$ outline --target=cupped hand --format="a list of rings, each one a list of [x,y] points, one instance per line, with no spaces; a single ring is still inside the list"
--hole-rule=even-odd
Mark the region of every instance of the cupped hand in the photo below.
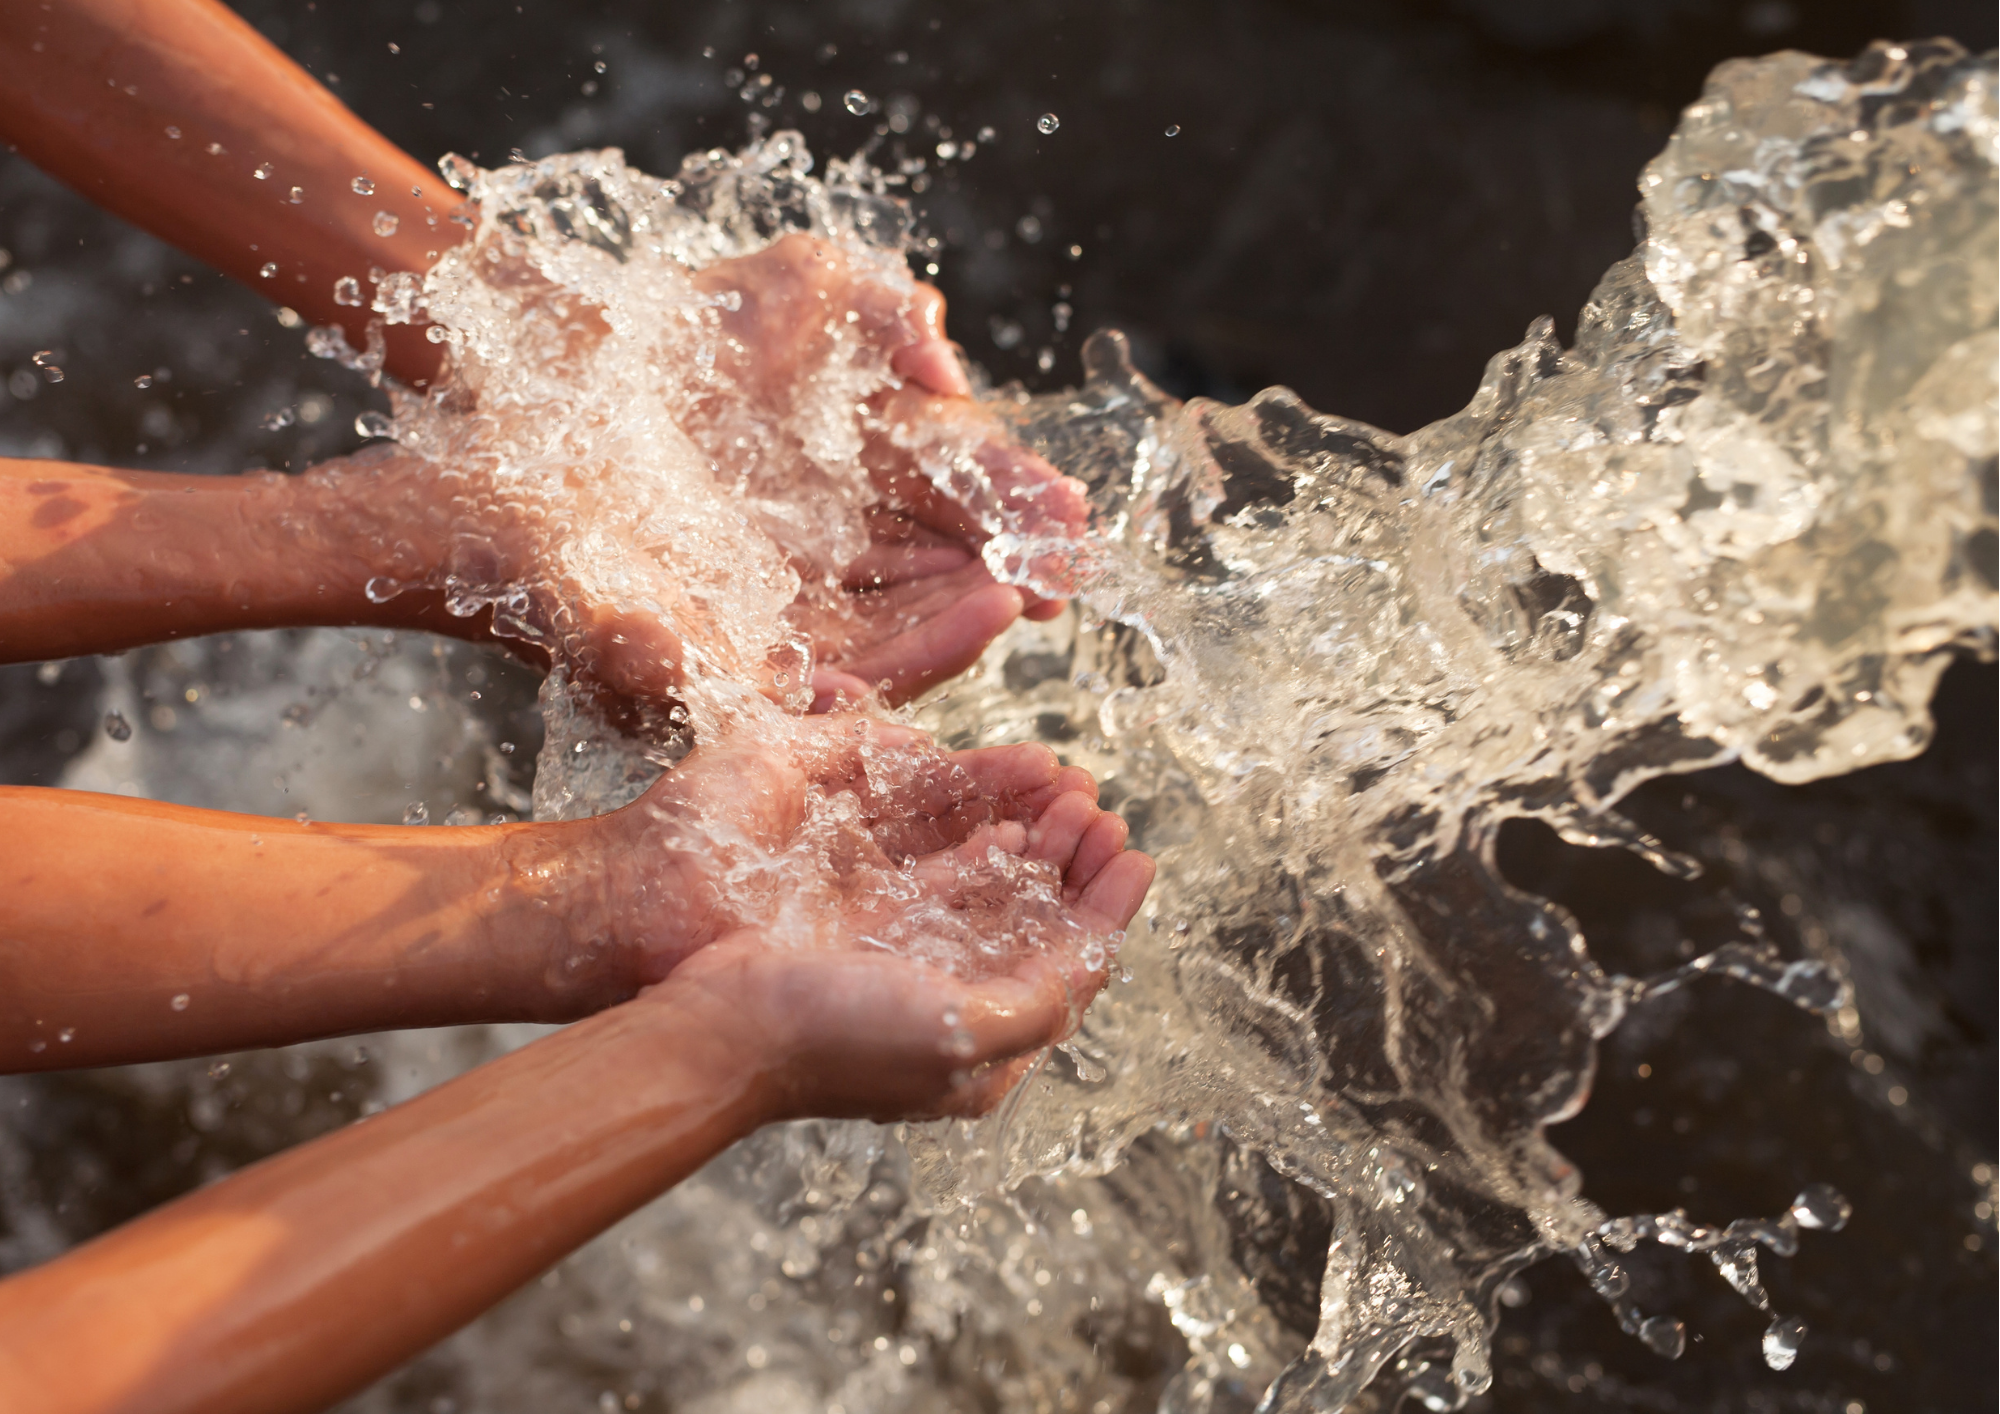
[[[1124,848],[1124,824],[1096,808],[1092,789],[1064,789],[1066,772],[1052,774],[1025,748],[1002,748],[956,758],[971,776],[1006,783],[1015,801],[1045,803],[975,824],[955,845],[911,860],[907,874],[936,904],[970,906],[960,890],[966,869],[995,848],[1044,864],[1062,879],[1061,903],[1072,931],[1101,939],[1100,949],[1061,947],[1022,951],[1000,970],[971,978],[878,948],[874,924],[883,903],[860,900],[809,938],[765,924],[728,930],[696,951],[640,999],[696,1009],[706,1030],[755,1076],[761,1115],[767,1120],[810,1116],[894,1120],[984,1113],[1016,1084],[1038,1051],[1071,1033],[1104,981],[1113,945],[1141,904],[1155,872],[1150,858]],[[963,811],[920,821],[910,843],[963,829]]]
[[[719,730],[632,805],[589,822],[588,854],[605,862],[604,916],[590,921],[593,934],[619,941],[620,967],[639,984],[657,982],[699,950],[746,927],[782,926],[823,945],[894,934],[896,920],[882,916],[883,897],[900,893],[904,913],[917,904],[945,909],[975,935],[985,920],[967,910],[991,909],[994,900],[959,897],[991,849],[1040,870],[1045,883],[1060,883],[1063,901],[1108,914],[1117,910],[1083,894],[1122,852],[1127,830],[1119,817],[1100,810],[1089,773],[1062,765],[1045,745],[1029,744],[941,754],[914,730],[853,717],[837,716],[785,721],[786,733]],[[1135,854],[1112,875],[1115,881],[1151,864]]]
[[[956,348],[944,335],[944,300],[932,285],[911,281],[899,260],[871,265],[831,242],[794,234],[751,256],[720,263],[697,274],[695,283],[714,301],[722,334],[717,361],[717,387],[751,402],[764,417],[781,423],[841,362],[884,356],[896,380],[862,404],[863,461],[881,500],[870,515],[870,548],[846,566],[800,566],[808,585],[792,615],[814,642],[819,671],[814,683],[816,711],[878,690],[891,704],[907,700],[968,667],[1015,617],[1049,618],[1062,606],[996,581],[979,556],[980,546],[1003,524],[1037,534],[1075,538],[1088,526],[1083,487],[1013,441],[999,420],[974,400]],[[811,585],[836,581],[839,593],[816,593]]]

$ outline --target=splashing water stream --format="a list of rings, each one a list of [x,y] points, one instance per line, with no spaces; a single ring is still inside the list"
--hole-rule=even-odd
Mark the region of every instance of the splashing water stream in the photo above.
[[[984,1382],[1001,1408],[1117,1407],[1122,1384],[1100,1351],[1162,1307],[1191,1352],[1162,1409],[1339,1410],[1384,1370],[1430,1409],[1484,1389],[1497,1290],[1529,1261],[1568,1252],[1630,1333],[1678,1355],[1680,1323],[1632,1305],[1615,1255],[1648,1240],[1707,1254],[1738,1293],[1767,1310],[1755,1249],[1791,1255],[1801,1227],[1839,1227],[1845,1200],[1809,1189],[1781,1219],[1610,1218],[1580,1196],[1581,1177],[1542,1136],[1588,1098],[1596,1043],[1647,998],[1716,972],[1824,1012],[1845,1000],[1837,961],[1781,957],[1747,913],[1740,940],[1658,978],[1606,976],[1562,912],[1506,886],[1492,863],[1498,825],[1519,816],[1686,871],[1614,810],[1640,780],[1735,759],[1790,783],[1913,755],[1925,745],[1928,697],[1951,647],[1990,651],[1994,611],[1994,66],[1941,44],[1877,47],[1847,66],[1795,54],[1723,66],[1641,182],[1647,239],[1600,282],[1566,351],[1543,320],[1494,361],[1465,411],[1404,438],[1313,411],[1279,388],[1238,407],[1172,403],[1133,369],[1116,334],[1091,341],[1081,390],[993,401],[1025,441],[1090,488],[1092,531],[1054,534],[1010,512],[962,437],[894,434],[932,480],[980,512],[995,574],[1083,606],[1051,626],[1022,625],[917,718],[951,744],[1041,737],[1100,775],[1163,869],[1115,984],[1068,1043],[990,1120],[959,1126],[794,1125],[757,1136],[722,1165],[736,1177],[674,1194],[624,1229],[642,1288],[648,1245],[690,1264],[690,1225],[710,1225],[711,1269],[670,1280],[720,1286],[710,1326],[681,1308],[676,1325],[749,1345],[746,1374],[705,1370],[714,1408],[918,1408],[943,1384]],[[773,648],[802,675],[812,649],[784,621],[804,564],[840,564],[862,544],[860,453],[892,374],[840,328],[783,417],[747,424],[704,399],[717,355],[699,271],[804,230],[897,287],[906,220],[881,178],[857,162],[813,179],[798,141],[780,133],[739,154],[707,153],[661,184],[602,152],[459,176],[480,204],[477,236],[421,289],[378,286],[374,308],[392,322],[427,307],[475,400],[402,401],[393,435],[467,478],[467,496],[532,505],[589,594],[649,607],[685,629],[695,662],[686,690],[695,737],[747,715],[768,733],[788,719],[736,685]],[[668,761],[599,724],[555,675],[536,809],[570,815],[627,801]],[[1270,1268],[1325,1252],[1309,1340],[1276,1304]],[[517,586],[481,580],[467,561],[449,581],[460,611],[519,603]],[[612,333],[585,358],[562,300],[599,307]],[[1764,1341],[1774,1369],[1795,1359],[1804,1327],[1780,1314]],[[817,487],[812,523],[787,518],[773,487]]]
[[[1785,957],[1744,909],[1738,939],[1663,976],[1608,975],[1565,913],[1504,883],[1493,860],[1500,825],[1532,817],[1574,843],[1623,846],[1670,873],[1697,869],[1619,817],[1617,801],[1646,778],[1739,760],[1780,781],[1803,782],[1920,752],[1931,691],[1951,649],[1992,653],[1995,606],[1995,65],[1942,43],[1876,46],[1849,65],[1792,53],[1724,65],[1641,181],[1646,239],[1604,276],[1565,350],[1545,319],[1494,360],[1464,411],[1405,437],[1316,412],[1280,388],[1237,406],[1168,400],[1133,369],[1116,334],[1092,339],[1080,390],[988,398],[1022,440],[1089,487],[1091,530],[1061,534],[1010,507],[962,427],[898,432],[883,410],[896,378],[852,323],[835,317],[783,407],[725,397],[727,296],[701,273],[799,232],[825,242],[870,288],[907,291],[907,217],[885,179],[857,160],[816,177],[793,136],[691,158],[671,183],[642,176],[609,151],[450,175],[478,201],[476,234],[424,282],[390,276],[369,297],[384,322],[432,319],[457,381],[378,429],[460,478],[464,528],[440,582],[462,614],[487,608],[573,666],[586,658],[579,622],[549,613],[489,552],[491,526],[528,524],[562,563],[567,599],[639,607],[673,622],[688,646],[685,715],[639,738],[607,725],[561,667],[546,684],[536,814],[583,815],[631,801],[694,737],[792,733],[813,651],[789,606],[834,603],[836,566],[866,545],[866,448],[885,439],[982,517],[993,573],[1080,606],[1056,622],[1016,625],[974,671],[913,714],[947,746],[1044,739],[1097,774],[1162,874],[1084,1025],[992,1117],[972,1125],[789,1124],[758,1134],[561,1269],[596,1304],[654,1318],[597,1355],[671,1378],[678,1408],[719,1411],[1117,1410],[1155,1393],[1118,1355],[1176,1332],[1188,1359],[1156,1399],[1171,1414],[1334,1411],[1389,1391],[1446,1410],[1486,1387],[1498,1299],[1515,1272],[1552,1254],[1574,1259],[1629,1333],[1673,1356],[1685,1339],[1673,1312],[1639,1310],[1617,1259],[1647,1241],[1706,1255],[1746,1301],[1769,1311],[1756,1248],[1789,1257],[1803,1229],[1839,1229],[1847,1201],[1815,1185],[1777,1219],[1606,1215],[1543,1131],[1587,1102],[1598,1041],[1649,999],[1714,973],[1826,1013],[1848,996],[1840,955]],[[915,915],[881,942],[975,970],[1011,947],[1072,947],[1044,881],[992,861],[1013,904],[993,938]],[[540,1408],[502,1313],[459,1337],[476,1408]],[[745,864],[749,883],[785,870],[803,928],[844,820],[827,806],[787,852]],[[1776,1312],[1763,1348],[1777,1370],[1799,1357],[1803,1323]],[[316,349],[368,370],[381,356],[322,331]],[[782,706],[749,689],[775,663]]]

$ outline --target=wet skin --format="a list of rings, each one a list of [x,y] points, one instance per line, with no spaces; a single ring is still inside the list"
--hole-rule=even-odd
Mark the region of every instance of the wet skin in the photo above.
[[[0,89],[0,139],[85,195],[317,322],[340,324],[356,349],[365,346],[370,311],[333,302],[334,282],[378,269],[421,273],[467,234],[457,193],[381,137],[229,10],[210,1],[0,0],[0,67],[17,78]],[[188,478],[0,461],[0,482],[77,481],[78,491],[24,508],[18,486],[0,484],[0,516],[16,526],[21,510],[61,517],[44,544],[14,542],[0,549],[0,573],[24,568],[57,547],[69,554],[40,572],[33,600],[50,632],[32,636],[0,593],[0,652],[16,662],[240,627],[300,624],[420,627],[473,639],[492,635],[491,615],[454,620],[439,593],[418,588],[376,605],[361,591],[376,576],[417,580],[442,564],[451,532],[439,479],[411,459],[344,479],[331,464],[315,485],[280,491],[258,476],[211,484],[170,510],[163,498],[189,492]],[[702,271],[703,288],[744,292],[743,310],[724,316],[746,398],[780,396],[825,325],[853,310],[904,386],[887,399],[868,460],[885,497],[873,551],[842,571],[854,599],[837,616],[801,607],[824,651],[815,706],[856,699],[887,681],[889,700],[902,701],[959,672],[1020,612],[1043,618],[1060,608],[994,582],[976,558],[981,529],[917,475],[888,432],[928,421],[974,426],[1002,495],[1037,498],[1049,519],[1081,525],[1080,490],[1008,440],[973,404],[934,288],[905,281],[893,290],[857,274],[830,245],[794,236],[762,254]],[[518,525],[483,526],[500,572],[544,586],[533,643],[510,636],[506,646],[546,666],[550,641],[570,638],[582,660],[570,665],[627,706],[672,692],[680,645],[669,626],[563,596],[560,573]],[[385,372],[421,389],[437,375],[442,352],[416,325],[386,328]],[[172,566],[151,563],[165,537],[145,528],[155,515],[191,546]],[[401,551],[394,563],[364,563],[372,536]],[[374,233],[377,212],[398,217],[394,234]],[[311,580],[285,561],[303,552]],[[104,637],[94,642],[76,629],[95,622]],[[95,548],[74,544],[88,525]]]
[[[857,769],[853,723],[828,717],[781,743],[717,734],[631,808],[585,822],[429,831],[281,822],[73,792],[0,789],[0,1070],[31,1070],[181,1056],[385,1027],[512,1019],[589,1019],[399,1107],[247,1170],[0,1285],[0,1404],[48,1411],[316,1409],[389,1370],[762,1123],[800,1115],[896,1117],[975,1113],[996,1104],[1038,1049],[1068,1032],[1105,978],[1038,953],[974,983],[863,947],[871,923],[865,898],[818,918],[811,936],[772,936],[728,894],[715,824],[775,849],[795,830],[810,793],[854,793],[869,845],[947,908],[960,865],[995,848],[1038,862],[1074,923],[1107,938],[1130,922],[1153,875],[1086,777],[1033,746],[941,757],[891,727],[861,728],[924,764],[888,790]],[[79,191],[363,344],[362,312],[332,303],[333,281],[375,266],[420,272],[459,236],[447,192],[224,8],[200,0],[0,0],[0,136]],[[453,618],[422,589],[374,602],[368,580],[441,563],[454,533],[432,467],[392,449],[295,477],[190,478],[40,462],[0,461],[0,661],[36,661],[233,628],[357,624],[490,635],[490,620]],[[816,686],[819,709],[887,678],[900,699],[960,670],[1017,614],[1053,612],[985,575],[977,518],[934,493],[889,436],[870,448],[870,469],[884,493],[871,550],[838,574],[852,600],[798,609],[831,666]],[[1060,524],[1081,524],[1076,489],[1002,440],[970,402],[934,290],[891,302],[818,243],[789,243],[702,275],[746,294],[735,338],[743,396],[780,398],[816,327],[799,309],[855,310],[903,383],[874,410],[883,426],[968,425],[999,493]],[[577,600],[502,525],[478,527],[510,573],[545,584],[539,612],[613,699],[659,702],[678,682],[672,628]],[[413,329],[389,330],[385,370],[418,387],[436,375],[438,350]],[[386,240],[371,225],[384,209],[400,220]]]

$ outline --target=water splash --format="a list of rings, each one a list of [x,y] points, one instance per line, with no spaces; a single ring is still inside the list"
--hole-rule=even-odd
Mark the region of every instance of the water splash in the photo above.
[[[1164,870],[1126,965],[1081,1032],[993,1121],[937,1128],[796,1124],[760,1135],[590,1251],[573,1279],[658,1317],[639,1354],[713,1409],[928,1407],[948,1387],[1002,1409],[1338,1410],[1379,1377],[1440,1410],[1485,1387],[1497,1299],[1524,1264],[1567,1252],[1633,1333],[1664,1355],[1681,1351],[1680,1323],[1630,1307],[1615,1253],[1647,1240],[1706,1254],[1735,1289],[1765,1307],[1756,1249],[1788,1254],[1800,1227],[1839,1227],[1845,1200],[1808,1189],[1780,1219],[1611,1218],[1581,1197],[1582,1178],[1543,1135],[1587,1100],[1598,1041],[1633,1007],[1706,972],[1754,983],[1812,1010],[1840,1005],[1843,981],[1815,960],[1786,959],[1756,933],[1652,980],[1606,976],[1564,914],[1505,885],[1492,862],[1500,823],[1524,816],[1685,869],[1615,815],[1616,801],[1645,778],[1739,760],[1780,781],[1804,781],[1921,751],[1929,696],[1949,648],[1992,649],[1994,610],[1994,65],[1937,43],[1875,47],[1849,65],[1793,54],[1723,66],[1641,182],[1648,238],[1598,286],[1566,350],[1543,321],[1494,361],[1465,411],[1404,438],[1314,411],[1280,388],[1238,407],[1172,403],[1134,371],[1115,335],[1090,342],[1083,389],[1003,402],[1025,438],[1091,485],[1097,533],[1081,543],[1015,523],[952,448],[918,449],[935,481],[984,509],[996,573],[1081,600],[1082,615],[1018,629],[920,718],[954,743],[1042,737],[1097,773]],[[894,257],[905,218],[858,165],[812,180],[796,140],[781,134],[739,156],[708,153],[660,184],[599,153],[453,178],[482,196],[482,242],[608,310],[612,328],[672,330],[687,304],[648,246],[693,269],[799,229]],[[521,322],[452,266],[423,293],[487,405],[533,408],[566,457],[673,469],[685,429],[635,380],[616,425],[577,416],[563,349],[522,343]],[[607,736],[554,677],[537,809],[575,814],[626,799],[664,763]],[[705,643],[718,674],[782,638],[783,577],[761,598],[731,589]],[[1159,1390],[1103,1352],[1177,1340],[1187,1361]],[[396,435],[443,458],[449,430],[406,403]],[[1773,1367],[1792,1363],[1804,1333],[1781,1317],[1764,1340]],[[837,486],[841,421],[814,428]],[[468,605],[504,588],[460,575]]]

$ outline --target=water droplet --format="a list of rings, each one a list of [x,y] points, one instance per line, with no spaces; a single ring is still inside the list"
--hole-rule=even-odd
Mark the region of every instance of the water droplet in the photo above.
[[[210,1064],[207,1069],[207,1074],[210,1079],[217,1080],[227,1077],[231,1073],[232,1067],[231,1062],[224,1060],[219,1060]]]
[[[1762,1346],[1765,1362],[1773,1370],[1782,1371],[1790,1368],[1795,1361],[1808,1329],[1807,1324],[1802,1318],[1793,1316],[1775,1319],[1763,1335]]]
[[[279,269],[278,265],[274,262],[266,262],[260,268],[259,274],[261,278],[268,279],[275,277]]]
[[[385,211],[378,211],[373,218],[372,227],[375,234],[380,237],[388,237],[394,235],[399,225],[399,219],[395,214]]]
[[[347,276],[336,280],[334,287],[334,299],[336,304],[351,307],[358,307],[363,303],[359,282],[355,277]]]
[[[364,593],[371,603],[382,604],[397,596],[401,587],[391,578],[380,576],[369,578],[364,587]]]
[[[1829,1184],[1814,1183],[1806,1186],[1795,1198],[1791,1207],[1791,1214],[1801,1227],[1837,1231],[1844,1227],[1852,1215],[1852,1206],[1845,1196]]]
[[[68,1043],[73,1040],[76,1032],[74,1027],[65,1027],[60,1030],[57,1038],[60,1043]]]
[[[1036,122],[1036,129],[1045,136],[1053,134],[1060,128],[1060,118],[1051,111],[1040,116]]]
[[[41,371],[46,382],[53,384],[62,382],[64,377],[63,370],[55,364],[53,352],[48,350],[35,352],[32,358],[33,364]]]
[[[296,419],[295,411],[290,406],[265,414],[259,425],[266,431],[277,431],[293,424]]]
[[[1164,131],[1164,135],[1170,138],[1180,135],[1181,130],[1180,124],[1169,124]]]
[[[142,374],[135,377],[133,381],[133,387],[142,390],[152,387],[154,381],[152,375]]]
[[[1638,1334],[1643,1342],[1659,1354],[1669,1359],[1678,1359],[1685,1350],[1685,1329],[1681,1321],[1667,1316],[1655,1316],[1645,1319],[1640,1325]]]
[[[356,433],[365,438],[381,438],[390,437],[393,432],[393,421],[386,415],[377,411],[369,410],[358,415],[354,424]]]
[[[104,719],[104,731],[111,740],[122,743],[132,737],[132,727],[126,718],[119,711],[112,711],[107,713]]]
[[[47,1041],[37,1038],[29,1041],[27,1049],[32,1053],[38,1054],[46,1050]]]
[[[171,1009],[177,1012],[181,1012],[188,1009],[191,999],[188,993],[178,993],[171,998],[170,1005]]]
[[[441,174],[453,189],[460,192],[469,191],[480,171],[475,163],[457,153],[448,153],[439,159],[437,164]]]
[[[422,801],[417,801],[406,807],[402,817],[402,824],[406,826],[423,826],[429,824],[429,815],[427,804]]]
[[[360,195],[369,195],[374,192],[375,186],[371,179],[364,175],[355,177],[351,183],[351,188],[354,193]]]
[[[872,110],[873,102],[865,92],[859,89],[851,89],[844,94],[842,101],[844,107],[851,115],[862,116]]]
[[[182,132],[179,127],[172,125],[167,125],[164,131],[167,137],[171,140],[179,140],[182,136]]]
[[[263,163],[253,170],[252,176],[258,180],[267,180],[272,174],[275,168],[269,163]]]
[[[304,195],[302,187],[296,186],[290,187],[289,196],[289,202],[294,205],[302,203]]]

